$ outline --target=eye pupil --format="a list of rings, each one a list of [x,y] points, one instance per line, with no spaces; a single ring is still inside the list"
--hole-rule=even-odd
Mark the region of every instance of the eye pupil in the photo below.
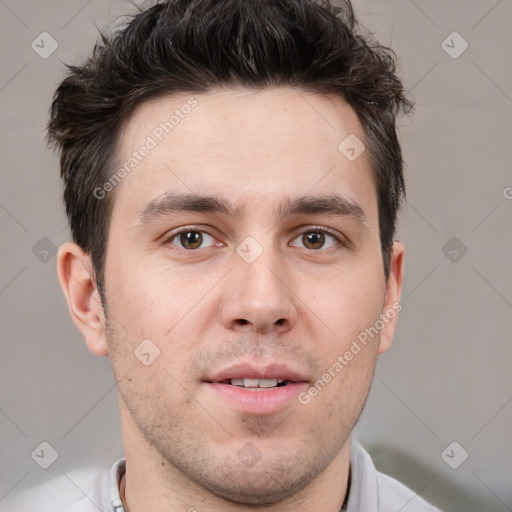
[[[191,231],[184,232],[180,234],[180,241],[183,247],[187,249],[195,249],[201,246],[203,237],[201,232],[197,231]]]
[[[325,234],[321,232],[311,232],[303,234],[303,241],[305,245],[310,248],[316,249],[320,248],[324,245],[325,241]]]

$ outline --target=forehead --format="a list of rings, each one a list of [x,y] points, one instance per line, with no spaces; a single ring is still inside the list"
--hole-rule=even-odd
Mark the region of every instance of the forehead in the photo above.
[[[289,197],[303,196],[310,190],[324,195],[336,191],[357,202],[375,203],[375,190],[365,150],[355,160],[352,153],[345,153],[352,145],[358,153],[363,147],[363,131],[355,113],[342,99],[283,87],[258,91],[242,89],[217,90],[200,94],[180,94],[158,98],[141,104],[134,112],[120,138],[117,151],[117,168],[126,171],[116,187],[115,210],[118,202],[128,205],[123,214],[134,216],[156,198],[172,190],[184,193],[217,195],[227,200],[238,198],[246,204],[264,205],[274,202],[285,193]]]

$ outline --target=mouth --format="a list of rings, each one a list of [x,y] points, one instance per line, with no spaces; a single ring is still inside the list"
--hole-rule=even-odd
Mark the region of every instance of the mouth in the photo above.
[[[258,390],[279,387],[284,387],[288,385],[309,381],[308,376],[304,373],[285,364],[279,363],[264,366],[260,366],[249,363],[238,363],[214,374],[207,378],[205,382],[223,384],[240,387],[250,390]]]
[[[228,379],[219,383],[226,384],[246,389],[250,391],[262,391],[285,386],[295,382],[288,380],[280,378],[264,379],[255,379],[245,377],[247,378],[238,378]]]
[[[283,364],[275,364],[262,367],[247,363],[241,363],[216,373],[204,381],[213,394],[214,400],[218,400],[221,404],[248,414],[262,415],[275,413],[281,411],[290,405],[300,392],[307,389],[309,380],[306,375]]]

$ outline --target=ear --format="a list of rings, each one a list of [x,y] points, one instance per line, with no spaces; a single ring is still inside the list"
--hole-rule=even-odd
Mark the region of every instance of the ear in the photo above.
[[[402,289],[405,255],[405,247],[403,243],[399,241],[394,241],[390,262],[390,270],[386,286],[386,291],[382,314],[384,325],[383,329],[381,330],[378,351],[378,356],[387,351],[391,345],[395,330],[399,311],[403,308],[400,303]]]
[[[95,276],[90,256],[84,252],[76,243],[66,242],[59,249],[57,259],[57,271],[59,282],[66,298],[72,320],[84,337],[88,348],[94,354],[100,356],[108,356],[108,349],[105,332],[105,317],[99,293],[96,284]]]

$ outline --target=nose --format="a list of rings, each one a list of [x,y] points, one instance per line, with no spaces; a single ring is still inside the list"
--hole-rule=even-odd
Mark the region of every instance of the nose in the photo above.
[[[286,274],[287,269],[271,249],[266,249],[254,262],[248,263],[235,254],[235,267],[228,275],[225,284],[221,307],[221,321],[225,328],[239,332],[256,332],[266,334],[279,334],[288,331],[295,325],[297,318],[297,312],[294,302],[295,295],[286,283],[291,281]]]

